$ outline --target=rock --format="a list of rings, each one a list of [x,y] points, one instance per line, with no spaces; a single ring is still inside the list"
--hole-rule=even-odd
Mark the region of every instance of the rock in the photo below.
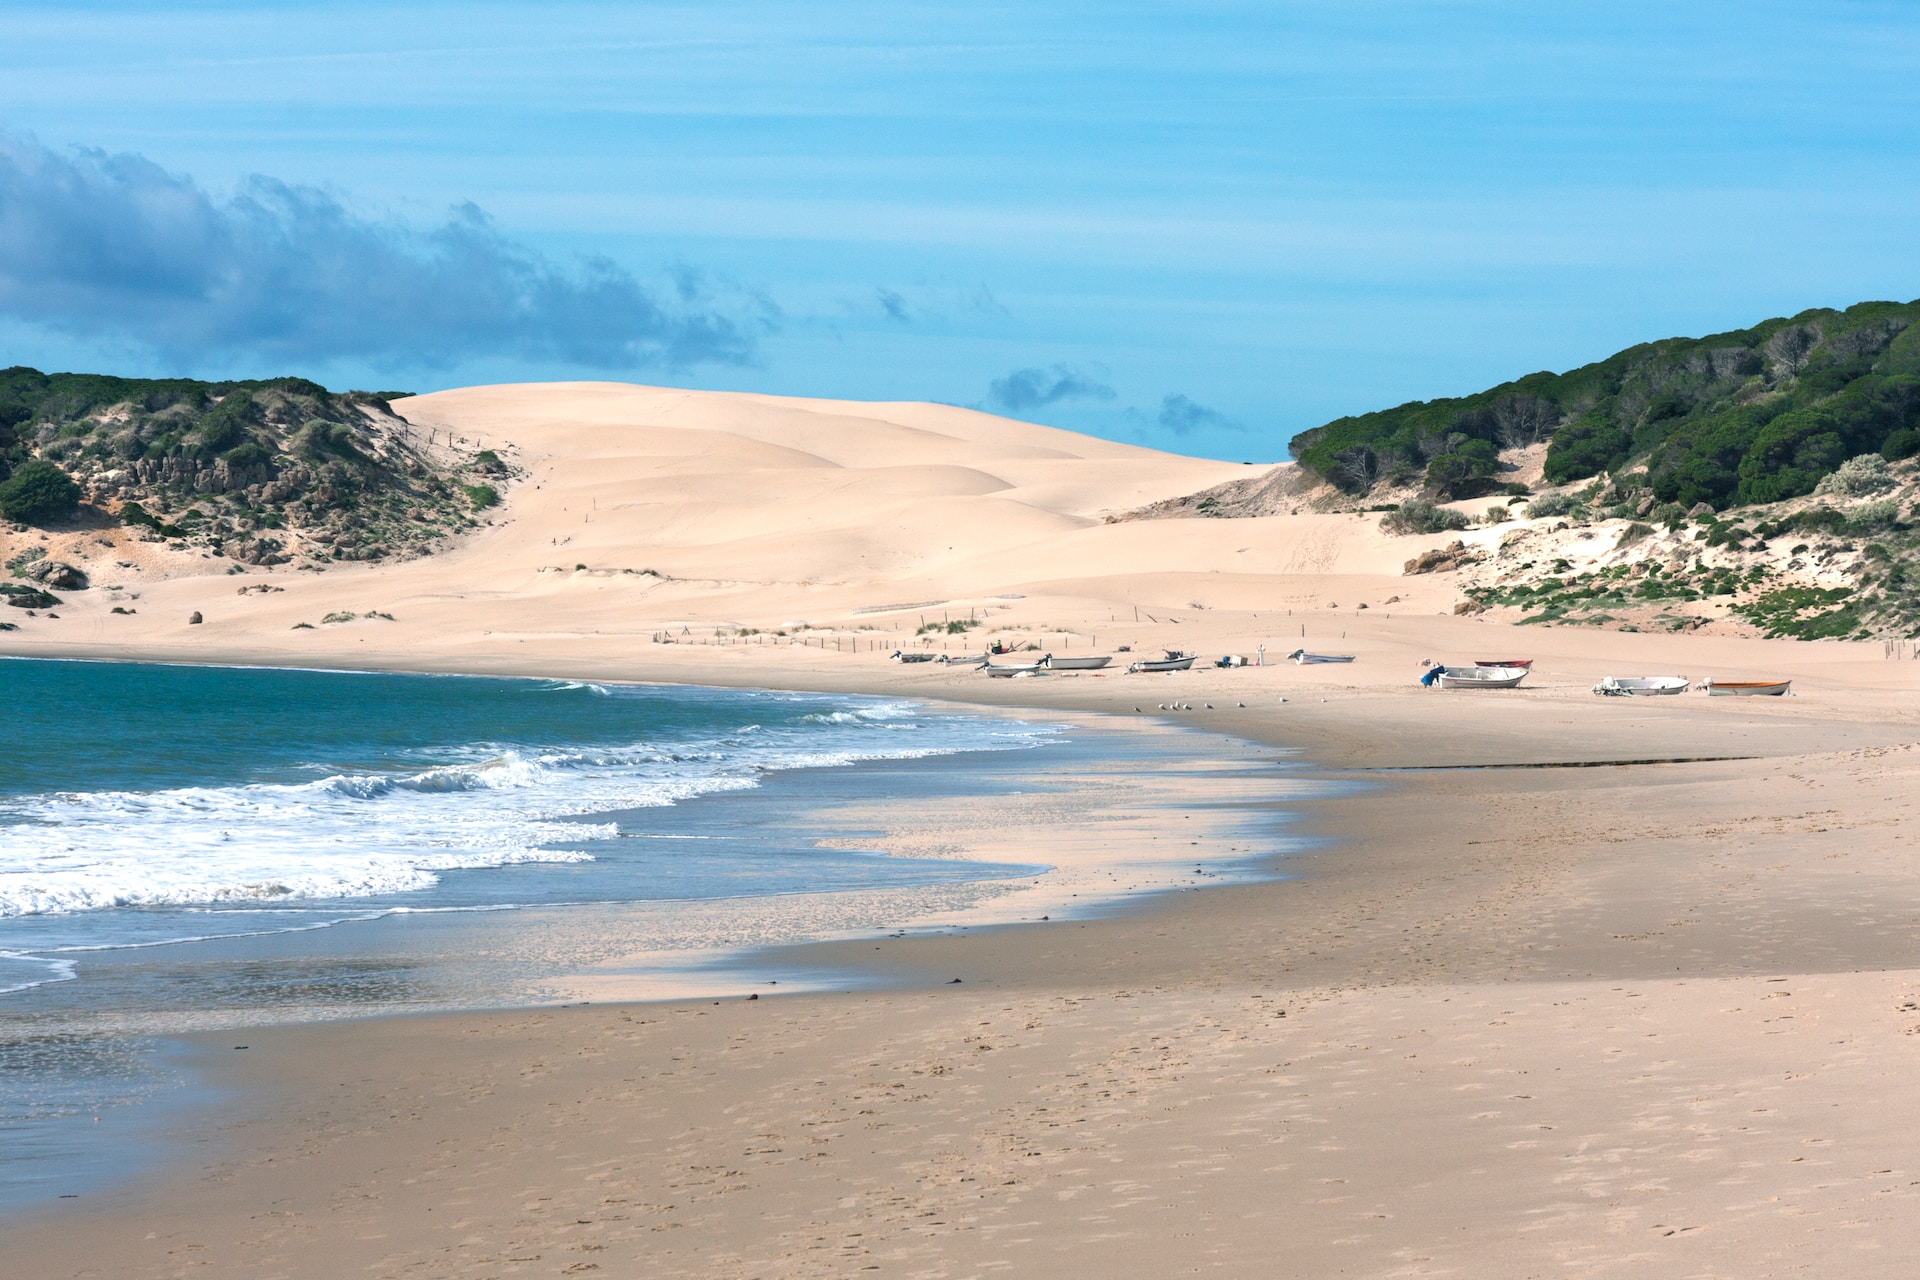
[[[1479,562],[1481,556],[1458,539],[1444,548],[1427,551],[1405,562],[1403,572],[1408,576],[1420,574],[1453,571],[1466,565]]]
[[[1472,600],[1464,600],[1455,605],[1452,612],[1454,616],[1468,616],[1480,614],[1486,612],[1488,608],[1486,604]]]
[[[1714,509],[1710,503],[1700,502],[1689,508],[1686,514],[1689,518],[1694,519],[1704,516],[1713,514]]]
[[[81,570],[71,564],[42,559],[26,568],[25,573],[28,578],[56,590],[84,590],[89,588],[88,576]]]
[[[12,607],[27,609],[48,609],[62,602],[58,598],[46,592],[14,584],[0,585],[0,592],[5,594],[7,604]]]
[[[188,618],[189,625],[197,625],[203,622],[202,614],[198,611],[193,611]]]
[[[1641,498],[1635,507],[1635,513],[1637,517],[1645,517],[1650,514],[1656,504],[1655,498],[1650,494]]]

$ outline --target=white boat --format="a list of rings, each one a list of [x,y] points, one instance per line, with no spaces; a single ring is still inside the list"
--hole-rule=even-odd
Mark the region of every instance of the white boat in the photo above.
[[[1718,681],[1708,678],[1702,686],[1708,696],[1783,696],[1789,692],[1791,680],[1761,681]]]
[[[1297,665],[1343,663],[1352,663],[1356,658],[1352,655],[1314,654],[1300,648],[1285,656]]]
[[[1046,655],[1029,663],[997,665],[987,661],[981,668],[990,676],[999,677],[1009,677],[1017,675],[1033,675],[1045,670],[1050,655]]]
[[[1190,669],[1196,659],[1196,655],[1183,654],[1177,651],[1169,650],[1165,659],[1157,660],[1144,660],[1131,663],[1127,669],[1128,673],[1145,673],[1183,671]]]
[[[1073,657],[1050,656],[1046,661],[1050,668],[1057,671],[1070,670],[1097,670],[1105,667],[1113,660],[1109,655]]]
[[[933,662],[937,656],[927,652],[908,652],[897,650],[889,657],[894,661],[909,664]]]
[[[938,661],[943,664],[951,666],[985,666],[989,660],[988,655],[983,653],[964,657],[953,657],[946,655],[940,655]]]
[[[1507,689],[1518,686],[1528,673],[1528,669],[1499,667],[1458,667],[1448,666],[1441,669],[1437,682],[1441,688]]]
[[[1593,688],[1593,693],[1604,696],[1670,696],[1682,694],[1689,689],[1690,683],[1687,678],[1679,676],[1649,676],[1627,677],[1607,676]]]

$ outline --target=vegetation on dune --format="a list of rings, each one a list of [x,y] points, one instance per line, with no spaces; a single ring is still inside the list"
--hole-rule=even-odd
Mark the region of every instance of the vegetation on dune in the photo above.
[[[1383,517],[1380,527],[1387,533],[1397,536],[1420,534],[1429,534],[1466,529],[1471,522],[1461,513],[1425,501],[1415,500],[1403,504]]]
[[[44,523],[69,517],[79,501],[142,532],[148,540],[176,540],[250,563],[281,563],[302,554],[314,559],[363,560],[424,554],[449,535],[473,527],[475,512],[493,506],[512,469],[490,450],[467,458],[448,456],[392,408],[398,392],[334,392],[303,378],[221,382],[46,373],[17,366],[0,372],[0,513],[15,521]]]
[[[1301,465],[1351,494],[1364,494],[1379,483],[1421,483],[1432,496],[1448,501],[1495,491],[1501,451],[1547,442],[1545,478],[1556,485],[1639,467],[1657,500],[1686,508],[1774,502],[1807,494],[1851,457],[1872,453],[1895,461],[1920,453],[1920,313],[1920,303],[1866,302],[1841,311],[1816,309],[1730,333],[1646,343],[1564,374],[1536,373],[1471,396],[1422,402],[1339,420],[1295,436],[1290,448]]]
[[[67,515],[77,507],[80,496],[79,487],[56,465],[37,458],[22,462],[0,486],[0,514],[11,520],[27,523],[40,523]]]

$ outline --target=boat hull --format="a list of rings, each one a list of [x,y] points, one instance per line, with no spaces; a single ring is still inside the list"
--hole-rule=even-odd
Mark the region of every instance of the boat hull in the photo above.
[[[1286,655],[1288,659],[1294,661],[1296,665],[1350,663],[1356,659],[1353,655],[1315,654],[1297,648],[1293,653]]]
[[[1607,677],[1594,687],[1593,692],[1602,696],[1629,696],[1633,697],[1674,696],[1684,693],[1690,688],[1690,682],[1684,677],[1643,677]]]
[[[1089,657],[1055,657],[1050,659],[1048,666],[1054,670],[1096,670],[1106,667],[1113,659],[1109,656],[1091,656]]]
[[[1436,680],[1442,689],[1510,689],[1518,686],[1528,673],[1525,669],[1510,671],[1504,669],[1476,667],[1460,669],[1446,669]]]
[[[1530,659],[1518,660],[1494,660],[1476,659],[1474,665],[1485,668],[1530,669],[1534,660]]]
[[[1784,696],[1790,689],[1791,681],[1764,681],[1716,682],[1710,679],[1702,685],[1709,696]]]
[[[1147,673],[1181,671],[1189,670],[1196,659],[1189,657],[1175,660],[1167,660],[1135,662],[1128,667],[1128,673]]]

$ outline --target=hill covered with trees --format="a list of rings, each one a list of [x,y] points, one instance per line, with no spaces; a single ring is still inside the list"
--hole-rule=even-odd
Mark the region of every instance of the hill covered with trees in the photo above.
[[[1500,452],[1546,442],[1545,479],[1561,485],[1606,473],[1650,489],[1659,502],[1727,508],[1804,496],[1848,459],[1875,452],[1893,462],[1920,451],[1920,303],[1864,302],[1841,311],[1818,308],[1728,333],[1645,343],[1565,373],[1538,372],[1469,396],[1421,402],[1338,420],[1295,436],[1290,449],[1300,465],[1355,496],[1383,483],[1400,486],[1416,482],[1442,500],[1476,497],[1498,488]]]
[[[425,553],[440,539],[472,526],[476,510],[492,505],[508,468],[490,453],[463,455],[412,427],[390,402],[404,393],[334,392],[302,378],[221,382],[59,373],[16,367],[0,371],[0,515],[24,523],[45,524],[92,514],[144,528],[150,538],[176,540],[251,563],[281,563],[300,553],[315,559],[350,560]]]

